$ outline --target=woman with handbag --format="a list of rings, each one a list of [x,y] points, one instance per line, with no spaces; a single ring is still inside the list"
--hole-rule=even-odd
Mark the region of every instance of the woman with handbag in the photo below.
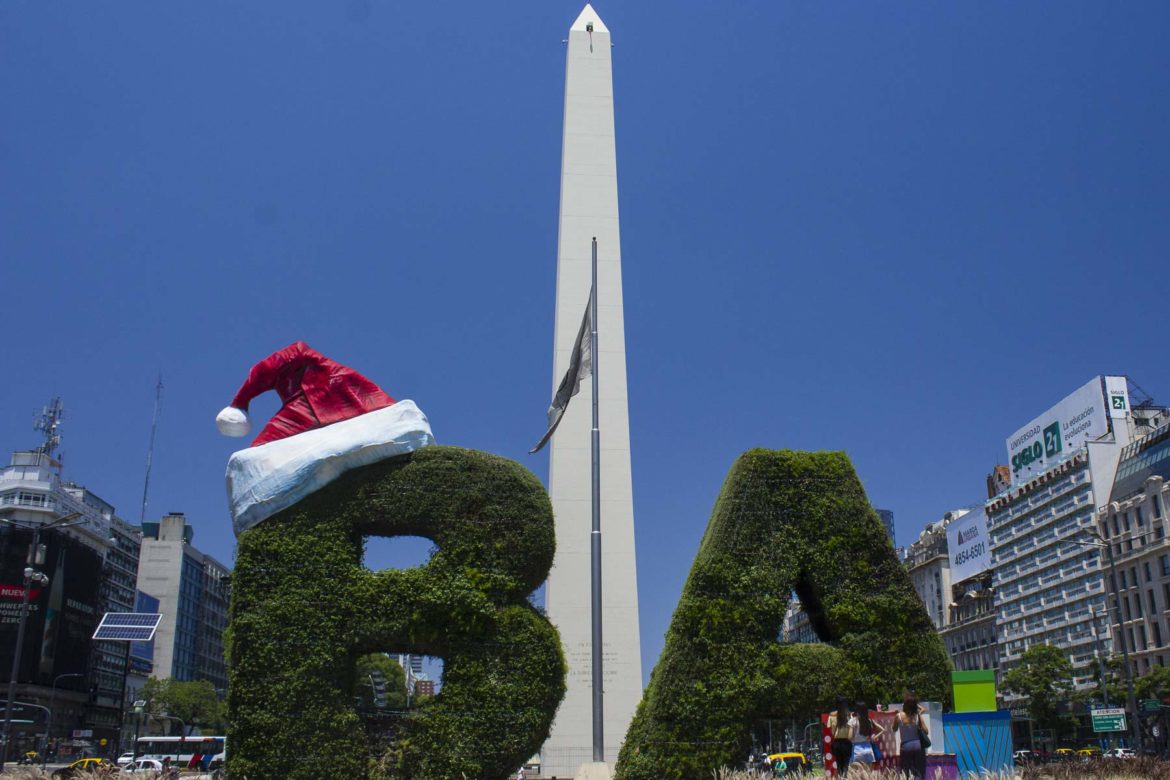
[[[854,731],[850,721],[850,710],[847,698],[842,696],[837,699],[836,711],[829,714],[827,725],[831,739],[830,751],[836,763],[837,777],[844,777],[847,773],[853,750],[853,735]]]
[[[854,704],[854,711],[849,723],[853,729],[851,764],[859,764],[875,769],[881,757],[875,742],[885,730],[877,723],[868,717],[868,708],[865,702],[859,701]]]
[[[916,696],[908,694],[904,697],[903,710],[897,714],[898,735],[900,743],[899,756],[899,771],[901,775],[907,775],[918,780],[924,780],[926,775],[927,749],[930,745],[929,730],[922,719],[922,711]]]

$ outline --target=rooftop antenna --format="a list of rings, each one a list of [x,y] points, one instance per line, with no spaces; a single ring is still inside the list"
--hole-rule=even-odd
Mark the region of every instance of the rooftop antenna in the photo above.
[[[144,489],[140,517],[140,527],[144,523],[148,500],[148,493],[156,431],[159,414],[163,384],[160,371],[156,387],[156,395],[148,451],[145,470]]]
[[[35,450],[51,458],[61,442],[60,427],[63,416],[63,408],[59,397],[54,397],[50,404],[43,408],[39,417],[34,418],[34,430],[44,433],[44,443]]]

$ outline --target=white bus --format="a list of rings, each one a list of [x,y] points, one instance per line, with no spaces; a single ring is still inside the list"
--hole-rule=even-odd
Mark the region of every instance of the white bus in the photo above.
[[[195,755],[201,756],[201,763],[211,769],[221,767],[225,759],[226,741],[225,736],[211,736],[195,735],[186,737],[172,736],[148,736],[140,737],[137,742],[137,757],[142,758],[150,758],[162,761],[169,758],[172,764],[182,768],[187,767]]]

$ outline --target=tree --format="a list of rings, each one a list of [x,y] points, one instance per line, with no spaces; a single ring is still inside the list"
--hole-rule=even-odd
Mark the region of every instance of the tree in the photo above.
[[[1112,656],[1105,660],[1105,687],[1107,696],[1102,695],[1100,677],[1100,670],[1097,660],[1092,663],[1091,668],[1094,673],[1093,679],[1094,686],[1079,693],[1074,697],[1086,703],[1107,701],[1112,704],[1117,705],[1126,701],[1127,694],[1123,672],[1123,664],[1121,658],[1116,656]]]
[[[147,702],[147,712],[157,717],[168,716],[180,720],[190,730],[197,726],[206,731],[221,734],[226,725],[225,708],[212,682],[205,680],[181,681],[170,678],[162,679],[150,678],[142,690],[142,696]]]
[[[1140,699],[1157,699],[1161,701],[1170,698],[1170,668],[1158,666],[1153,668],[1143,676],[1135,680],[1134,684],[1136,697]]]
[[[372,653],[359,658],[356,667],[354,694],[355,698],[360,699],[359,710],[371,710],[375,708],[370,678],[371,672],[380,672],[386,681],[386,709],[406,709],[405,675],[401,666],[384,653]]]
[[[1073,696],[1073,670],[1071,662],[1064,652],[1053,646],[1045,644],[1032,646],[1023,655],[1019,664],[1004,675],[1003,684],[1004,690],[1028,698],[1028,713],[1040,728],[1053,730],[1058,740],[1063,728],[1068,725],[1068,718],[1061,710],[1061,705],[1067,703]]]

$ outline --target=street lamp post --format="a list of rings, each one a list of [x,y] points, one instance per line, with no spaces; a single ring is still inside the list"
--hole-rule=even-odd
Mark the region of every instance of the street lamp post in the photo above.
[[[179,721],[181,727],[179,749],[176,753],[176,762],[180,761],[180,754],[185,746],[185,738],[187,730],[185,722],[180,718],[164,713],[158,716],[169,720],[175,720]]]
[[[138,758],[139,737],[143,714],[148,703],[144,700],[136,700],[133,704],[133,710],[136,716],[134,736],[132,750],[133,759],[135,762]]]
[[[1089,542],[1070,538],[1065,540],[1076,544],[1105,550],[1110,575],[1108,579],[1107,589],[1111,599],[1118,629],[1118,637],[1122,652],[1127,694],[1127,707],[1129,714],[1127,721],[1130,725],[1139,754],[1144,753],[1144,741],[1141,726],[1137,721],[1138,713],[1133,681],[1133,673],[1130,663],[1124,625],[1121,619],[1120,608],[1120,596],[1118,592],[1118,581],[1113,546],[1096,531],[1092,529],[1085,529],[1085,533],[1096,541]],[[1140,538],[1149,534],[1142,534],[1135,538]]]
[[[4,770],[6,760],[10,749],[12,718],[12,707],[14,702],[17,679],[19,674],[28,614],[31,584],[35,581],[42,585],[48,582],[48,577],[34,568],[34,564],[40,564],[39,555],[40,534],[43,530],[66,527],[84,522],[79,513],[73,512],[44,525],[25,526],[8,519],[0,519],[2,523],[18,528],[32,531],[33,535],[27,558],[27,565],[24,570],[22,602],[19,615],[16,642],[13,654],[13,660],[7,692],[3,730],[3,747],[0,751],[0,773]]]
[[[85,674],[76,673],[60,674],[55,677],[52,684],[46,737],[46,741],[42,763],[47,766],[48,747],[54,720],[55,694],[57,684],[61,679],[70,678],[84,678]]]

